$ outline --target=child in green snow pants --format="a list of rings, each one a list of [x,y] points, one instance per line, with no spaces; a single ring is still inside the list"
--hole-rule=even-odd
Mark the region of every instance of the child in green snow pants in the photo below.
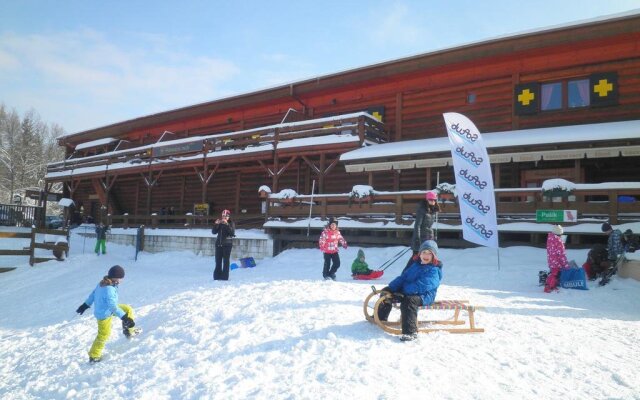
[[[111,321],[112,317],[111,316],[101,320],[97,320],[98,332],[96,337],[88,353],[91,358],[95,359],[99,359],[101,356],[106,343],[110,336],[112,327]],[[134,313],[132,307],[128,305],[124,304],[117,304],[126,314],[128,318],[134,319]]]

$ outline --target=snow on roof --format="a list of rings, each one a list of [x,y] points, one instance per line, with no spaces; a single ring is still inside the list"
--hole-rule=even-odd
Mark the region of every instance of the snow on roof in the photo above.
[[[101,146],[106,145],[119,140],[114,138],[108,137],[109,138],[104,138],[78,144],[75,148],[75,150],[80,150]]]
[[[482,133],[483,140],[487,148],[496,148],[535,145],[542,143],[548,144],[557,143],[586,143],[619,139],[640,139],[640,120],[627,121],[541,128],[516,130],[500,132]],[[345,153],[340,157],[340,161],[350,161],[366,159],[394,157],[404,155],[425,154],[450,151],[450,144],[447,136],[436,138],[422,139],[372,145]]]

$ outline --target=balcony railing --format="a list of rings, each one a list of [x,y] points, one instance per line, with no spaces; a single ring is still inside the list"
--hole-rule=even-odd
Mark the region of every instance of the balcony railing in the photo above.
[[[606,219],[615,224],[621,221],[640,221],[640,188],[575,190],[569,195],[554,197],[544,196],[540,188],[513,189],[495,189],[498,219],[511,220],[516,219],[535,220],[536,210],[576,210],[579,218],[591,218]],[[418,201],[424,198],[424,192],[418,191],[407,192],[378,192],[364,199],[355,199],[346,194],[301,195],[291,199],[283,199],[272,197],[267,198],[267,218],[307,218],[310,214],[310,208],[313,201],[311,213],[313,217],[344,216],[363,219],[379,217],[392,218],[398,224],[414,222],[403,217],[415,214]],[[440,196],[443,219],[460,220],[458,200],[448,193]]]

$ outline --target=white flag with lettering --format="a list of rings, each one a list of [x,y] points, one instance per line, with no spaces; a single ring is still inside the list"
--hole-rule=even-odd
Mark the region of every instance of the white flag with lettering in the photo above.
[[[456,190],[459,202],[464,240],[492,248],[498,248],[498,241],[497,218],[495,203],[495,196],[490,161],[480,133],[471,120],[459,113],[443,113],[450,143],[456,183]]]

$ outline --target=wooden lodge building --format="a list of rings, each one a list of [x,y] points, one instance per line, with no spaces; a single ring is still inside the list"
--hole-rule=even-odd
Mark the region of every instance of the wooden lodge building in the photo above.
[[[66,160],[48,165],[47,183],[64,182],[66,196],[73,198],[83,214],[98,217],[105,204],[114,220],[119,216],[146,216],[173,208],[178,216],[194,212],[195,205],[209,204],[208,215],[218,215],[222,209],[230,208],[236,217],[264,221],[264,199],[257,190],[265,184],[273,193],[289,188],[302,195],[324,195],[351,193],[353,185],[370,185],[377,191],[393,193],[398,213],[411,214],[420,195],[411,192],[432,189],[438,181],[455,183],[442,113],[459,112],[470,118],[484,135],[492,163],[495,188],[539,190],[543,180],[560,177],[575,183],[640,182],[640,13],[621,15],[469,44],[364,67],[142,117],[59,137],[59,144],[66,149]],[[615,209],[614,219],[624,213],[639,213],[640,187],[615,194],[628,196],[632,202]],[[305,216],[309,207],[300,210],[270,207],[271,215]],[[331,210],[357,215],[357,206],[350,202]],[[326,217],[327,204],[313,214]]]

